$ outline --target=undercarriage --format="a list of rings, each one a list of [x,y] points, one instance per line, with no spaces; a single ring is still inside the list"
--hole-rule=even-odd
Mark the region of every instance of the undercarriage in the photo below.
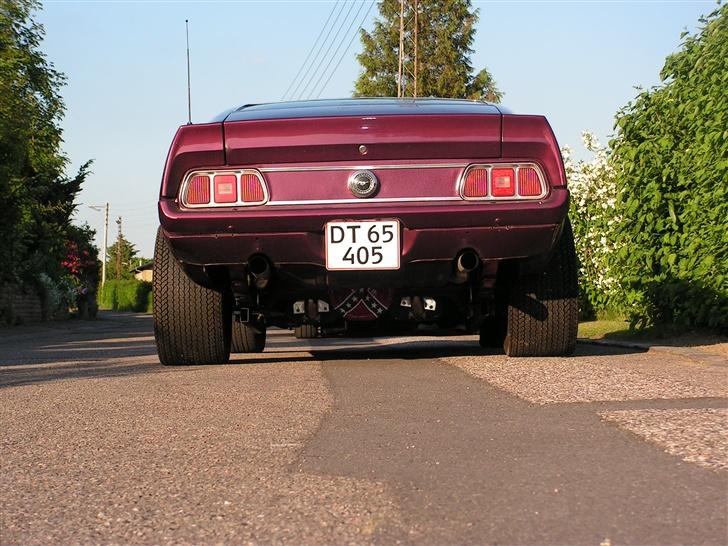
[[[175,364],[227,362],[230,352],[258,352],[264,350],[266,329],[270,327],[293,329],[299,338],[333,335],[377,335],[434,330],[479,333],[481,346],[502,346],[510,356],[528,356],[572,353],[574,348],[577,319],[576,295],[577,291],[576,264],[570,227],[567,222],[552,253],[525,259],[485,260],[472,249],[459,250],[451,260],[433,260],[404,264],[398,271],[327,271],[324,267],[308,264],[275,264],[264,254],[255,254],[244,264],[202,266],[191,264],[182,265],[173,255],[167,238],[161,229],[158,236],[155,275],[155,314],[158,336],[164,338],[167,330],[188,331],[218,327],[217,344],[205,355],[187,339],[200,339],[179,333],[165,336],[170,340],[170,350],[162,362]]]

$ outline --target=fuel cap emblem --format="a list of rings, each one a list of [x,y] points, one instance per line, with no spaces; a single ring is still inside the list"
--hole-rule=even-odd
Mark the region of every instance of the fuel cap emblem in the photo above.
[[[353,195],[359,198],[366,198],[372,196],[377,190],[379,186],[379,181],[372,171],[362,170],[352,173],[349,177],[348,182],[348,186]]]

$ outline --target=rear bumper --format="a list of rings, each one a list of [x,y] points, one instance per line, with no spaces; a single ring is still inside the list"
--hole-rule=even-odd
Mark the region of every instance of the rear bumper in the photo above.
[[[324,240],[324,226],[328,221],[346,219],[398,219],[402,227],[402,265],[433,261],[450,261],[463,249],[473,249],[485,260],[538,257],[549,253],[568,210],[569,190],[555,187],[546,198],[538,202],[455,202],[362,204],[357,206],[283,207],[262,207],[254,209],[181,210],[173,199],[162,199],[159,204],[160,222],[170,241],[174,254],[184,263],[198,265],[233,265],[245,263],[252,254],[264,254],[276,265],[310,265],[323,267],[325,263]]]

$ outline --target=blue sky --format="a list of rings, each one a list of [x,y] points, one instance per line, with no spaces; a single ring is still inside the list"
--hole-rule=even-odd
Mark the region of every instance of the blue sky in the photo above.
[[[334,5],[334,1],[112,1],[47,1],[36,19],[44,25],[47,33],[43,48],[49,58],[69,79],[63,93],[68,111],[64,121],[65,149],[73,169],[88,159],[94,159],[93,172],[82,191],[77,219],[97,229],[100,244],[103,216],[85,205],[111,202],[110,240],[116,235],[115,217],[123,216],[125,234],[145,256],[151,256],[157,222],[155,205],[165,154],[177,126],[187,121],[184,19],[190,19],[193,121],[206,121],[224,109],[242,103],[279,100],[297,72]],[[579,148],[581,130],[591,129],[604,141],[611,134],[615,112],[635,96],[634,86],[656,85],[665,56],[679,48],[681,30],[695,30],[700,16],[716,8],[715,1],[566,1],[473,1],[480,12],[473,58],[475,68],[487,66],[505,93],[504,104],[519,113],[547,114],[561,143]],[[350,96],[359,69],[355,57],[361,46],[357,37],[321,97]],[[364,28],[371,28],[376,8],[365,21]]]

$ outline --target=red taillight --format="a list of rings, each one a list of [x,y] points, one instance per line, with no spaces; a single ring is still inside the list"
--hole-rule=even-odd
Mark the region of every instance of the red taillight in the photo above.
[[[180,196],[180,201],[183,206],[193,208],[234,207],[264,205],[268,199],[268,192],[265,180],[262,173],[255,169],[234,169],[217,171],[202,171],[190,173],[183,184]]]
[[[463,196],[467,198],[487,197],[487,189],[488,171],[484,168],[472,168],[468,173],[463,186]]]
[[[515,195],[515,174],[513,168],[493,168],[491,171],[491,195],[494,197],[507,197]]]
[[[461,198],[467,200],[487,201],[500,200],[508,201],[517,200],[538,200],[547,193],[547,182],[543,172],[534,162],[506,162],[498,164],[472,164],[468,166],[459,181],[458,186],[458,191]]]
[[[210,201],[210,176],[202,176],[198,175],[193,177],[190,181],[187,188],[186,203],[195,205],[208,204]]]
[[[240,176],[241,198],[242,202],[251,203],[262,202],[265,200],[265,196],[261,181],[256,175],[244,173]]]
[[[235,203],[237,200],[237,177],[233,174],[227,174],[223,175],[216,175],[213,180],[214,194],[214,201],[217,203]]]
[[[542,187],[538,172],[534,168],[528,167],[521,167],[518,171],[518,194],[521,196],[539,196],[542,192]]]

